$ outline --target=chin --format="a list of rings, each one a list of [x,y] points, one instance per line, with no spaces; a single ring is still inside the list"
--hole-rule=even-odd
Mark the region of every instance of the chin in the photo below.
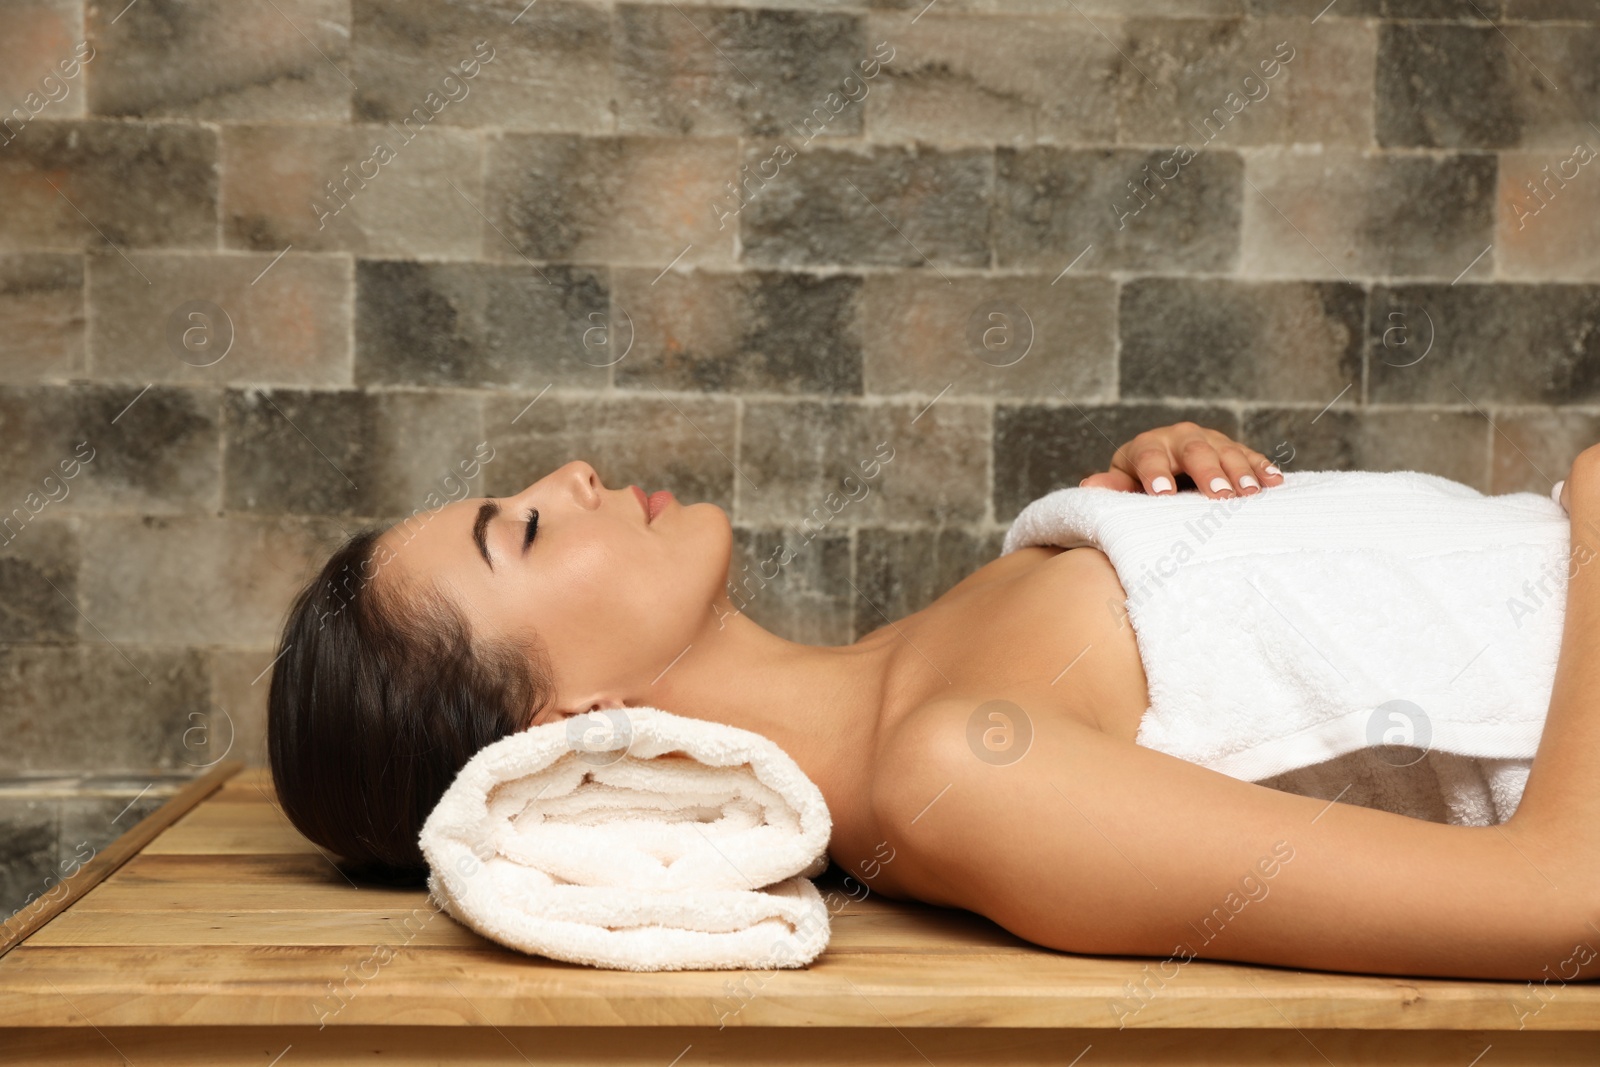
[[[702,512],[715,512],[720,521],[720,525],[728,529],[731,535],[732,524],[727,512],[721,506],[708,501],[685,504],[679,503],[683,514],[698,514]]]
[[[734,534],[731,520],[725,510],[718,505],[708,502],[689,506],[695,508],[703,507],[710,511],[715,512],[718,544],[717,553],[721,558],[720,574],[725,578],[732,556],[734,541]]]

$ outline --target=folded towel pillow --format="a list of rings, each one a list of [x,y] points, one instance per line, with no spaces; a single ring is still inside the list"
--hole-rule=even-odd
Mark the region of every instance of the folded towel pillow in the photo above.
[[[644,970],[803,967],[826,947],[830,931],[828,910],[810,879],[826,870],[832,819],[819,789],[777,744],[751,731],[646,707],[629,706],[533,727],[484,747],[463,767],[427,819],[419,835],[432,898],[447,914],[492,940],[526,952],[599,967]]]

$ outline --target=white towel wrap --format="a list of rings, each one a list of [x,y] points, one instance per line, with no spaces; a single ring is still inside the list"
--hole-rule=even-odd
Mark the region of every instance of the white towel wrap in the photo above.
[[[1149,684],[1150,703],[1137,734],[1137,743],[1251,782],[1282,775],[1376,744],[1400,743],[1471,758],[1489,781],[1483,803],[1453,797],[1449,822],[1503,822],[1515,808],[1542,731],[1558,657],[1569,567],[1570,524],[1564,508],[1543,494],[1521,492],[1488,497],[1461,483],[1423,472],[1298,471],[1254,495],[1212,499],[1192,490],[1158,497],[1094,487],[1061,488],[1032,502],[1016,517],[1003,540],[1002,556],[1028,544],[1091,545],[1104,552],[1118,571]]]

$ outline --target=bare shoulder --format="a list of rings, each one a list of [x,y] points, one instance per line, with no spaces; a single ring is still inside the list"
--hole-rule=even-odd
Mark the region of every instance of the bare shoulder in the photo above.
[[[951,588],[950,592],[973,588],[995,581],[1010,579],[1056,557],[1066,554],[1067,550],[1049,545],[1023,546],[1005,555],[998,556],[982,565]]]
[[[1032,704],[1025,695],[999,692],[982,697],[944,695],[907,713],[883,740],[871,798],[876,824],[895,855],[879,887],[894,895],[975,911],[1035,944],[1074,952],[1212,958],[1334,970],[1492,978],[1533,977],[1588,935],[1589,894],[1554,887],[1578,884],[1557,850],[1503,827],[1446,826],[1372,809],[1286,793],[1242,781],[1114,737],[1068,716],[1005,716]]]

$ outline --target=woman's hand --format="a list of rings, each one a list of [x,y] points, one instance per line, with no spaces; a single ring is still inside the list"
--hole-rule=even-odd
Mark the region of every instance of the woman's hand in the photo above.
[[[1222,433],[1184,420],[1173,425],[1144,431],[1116,450],[1108,471],[1087,476],[1079,485],[1159,495],[1176,492],[1178,475],[1187,475],[1201,492],[1212,498],[1255,494],[1265,485],[1279,485],[1284,477],[1265,455],[1234,441]]]

